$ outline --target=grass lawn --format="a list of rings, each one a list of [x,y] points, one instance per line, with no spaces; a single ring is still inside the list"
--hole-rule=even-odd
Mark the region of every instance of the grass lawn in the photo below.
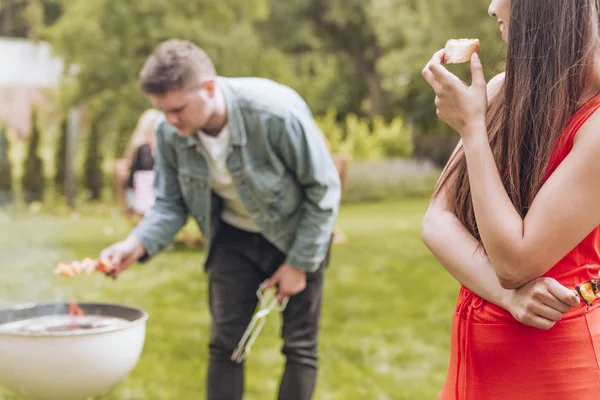
[[[390,399],[436,399],[444,379],[448,358],[450,321],[458,286],[427,251],[420,238],[420,222],[427,203],[423,200],[408,200],[400,202],[343,206],[338,226],[349,236],[346,244],[334,246],[332,262],[327,273],[320,345],[321,365],[315,400]],[[179,247],[162,253],[146,265],[132,268],[117,281],[106,279],[100,274],[69,279],[53,276],[52,269],[57,261],[97,255],[102,248],[128,233],[128,225],[116,213],[100,208],[95,212],[76,217],[29,216],[0,219],[0,306],[37,301],[60,300],[115,302],[140,306],[150,313],[145,348],[138,365],[131,375],[108,396],[106,400],[189,400],[204,399],[204,380],[210,319],[207,305],[206,278],[202,271],[203,253]],[[257,400],[274,399],[283,361],[280,354],[279,317],[272,315],[253,348],[246,366],[246,399]],[[16,400],[14,396],[0,389],[0,400]]]

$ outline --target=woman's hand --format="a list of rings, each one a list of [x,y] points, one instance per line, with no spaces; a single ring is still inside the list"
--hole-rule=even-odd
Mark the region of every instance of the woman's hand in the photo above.
[[[481,129],[471,129],[471,127],[485,127],[485,118],[487,107],[487,86],[483,72],[483,68],[478,55],[474,53],[471,62],[472,83],[470,87],[441,65],[445,50],[439,50],[432,58],[423,70],[422,74],[427,82],[432,86],[436,95],[435,103],[437,107],[437,116],[459,133],[464,140],[468,139],[472,132],[481,132]]]
[[[550,329],[558,321],[562,318],[564,313],[568,312],[573,307],[578,306],[580,302],[579,298],[574,291],[563,286],[555,280],[551,278],[539,278],[514,291],[513,290],[507,303],[507,309],[513,316],[517,320],[526,325],[545,330]]]

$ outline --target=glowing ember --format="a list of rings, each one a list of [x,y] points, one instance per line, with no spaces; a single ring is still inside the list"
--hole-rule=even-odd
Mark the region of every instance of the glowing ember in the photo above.
[[[84,316],[84,313],[74,300],[69,303],[69,310],[68,315],[71,316]],[[72,329],[77,329],[79,325],[78,323],[74,322],[73,322],[69,324],[69,328]]]
[[[82,316],[85,314],[84,313],[74,300],[69,303],[69,311],[68,315],[73,316]]]

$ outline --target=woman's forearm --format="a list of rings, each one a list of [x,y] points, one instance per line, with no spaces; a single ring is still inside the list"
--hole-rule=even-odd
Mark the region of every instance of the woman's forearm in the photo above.
[[[504,289],[500,284],[496,274],[482,248],[478,246],[477,241],[450,211],[439,209],[428,210],[423,223],[422,236],[425,244],[447,271],[464,286],[482,298],[507,310],[509,296],[514,291]]]
[[[463,140],[467,164],[473,204],[478,227],[489,258],[493,264],[495,271],[504,287],[517,287],[539,276],[534,269],[527,274],[526,261],[524,254],[524,223],[511,201],[502,182],[491,150],[485,133],[485,127],[481,126],[478,133],[473,135],[469,140]]]

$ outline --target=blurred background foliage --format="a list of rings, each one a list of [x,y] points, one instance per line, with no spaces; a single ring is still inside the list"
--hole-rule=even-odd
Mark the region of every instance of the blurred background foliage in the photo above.
[[[34,181],[42,175],[56,183],[53,198],[61,196],[64,177],[65,115],[68,107],[85,105],[85,123],[79,128],[76,158],[78,187],[86,198],[102,199],[102,187],[110,187],[113,160],[121,156],[139,116],[150,104],[138,89],[137,76],[142,64],[158,43],[171,37],[193,40],[211,56],[220,75],[267,77],[291,86],[305,98],[336,153],[343,153],[351,158],[354,170],[377,168],[387,172],[388,186],[410,186],[407,180],[416,176],[425,194],[431,187],[422,181],[435,182],[435,170],[444,164],[457,141],[457,135],[436,118],[433,92],[422,78],[421,71],[433,53],[443,47],[448,38],[475,37],[481,40],[483,62],[488,79],[502,71],[504,51],[495,22],[486,16],[488,3],[477,0],[257,0],[170,0],[93,0],[5,0],[0,3],[0,35],[47,42],[66,65],[54,112],[39,111],[34,125],[39,131],[25,142],[0,129],[0,145],[3,139],[11,149],[0,163],[0,182],[15,182],[12,191],[24,198],[39,198],[39,193],[26,194],[27,180]],[[450,68],[465,81],[469,81],[469,70],[467,64]],[[351,171],[349,179],[369,179],[372,175]],[[388,167],[392,165],[411,165],[406,168]]]

